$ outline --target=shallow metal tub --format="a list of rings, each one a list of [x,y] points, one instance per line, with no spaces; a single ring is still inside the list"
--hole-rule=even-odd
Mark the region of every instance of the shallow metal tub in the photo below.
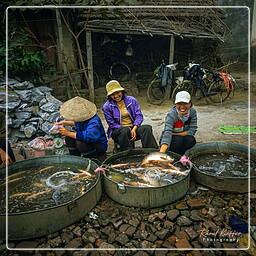
[[[158,207],[169,204],[185,196],[188,190],[189,186],[190,175],[186,176],[178,182],[173,184],[157,187],[139,187],[121,184],[117,183],[117,182],[110,179],[107,175],[103,175],[103,179],[104,189],[106,193],[110,198],[119,203],[127,206],[131,206],[145,208],[151,208]],[[103,163],[103,165],[113,164],[120,160],[125,163],[126,158],[132,156],[143,155],[145,156],[151,152],[157,151],[153,149],[134,149],[132,150],[126,151],[118,153],[106,159]],[[175,158],[175,162],[180,159],[180,155],[174,153],[168,152],[169,155]]]
[[[248,177],[230,177],[216,176],[204,173],[196,168],[192,168],[192,178],[197,182],[205,186],[209,187],[218,191],[227,192],[244,193],[248,192],[249,182]],[[193,158],[197,157],[197,156],[215,153],[221,153],[234,154],[246,157],[248,157],[248,147],[243,145],[223,142],[212,142],[210,143],[204,143],[196,145],[185,153],[190,159],[193,163]],[[250,176],[250,191],[256,190],[256,176]],[[250,149],[250,157],[252,161],[256,161],[256,149]]]
[[[102,194],[102,188],[99,174],[97,174],[97,178],[95,183],[86,193],[67,203],[57,206],[41,210],[19,213],[13,213],[8,215],[8,239],[13,240],[18,240],[38,237],[46,235],[54,232],[72,224],[84,217],[98,202]],[[81,165],[82,168],[87,168],[89,159],[74,156],[64,155],[55,155],[53,156],[49,156],[38,158],[21,161],[18,162],[8,168],[9,175],[14,173],[24,168],[37,167],[44,164],[64,164],[62,163]],[[6,238],[5,226],[6,224],[6,216],[2,214],[0,217],[0,239],[2,240]],[[0,178],[5,176],[5,168],[0,168]],[[96,169],[98,166],[93,162],[91,162],[91,170]]]

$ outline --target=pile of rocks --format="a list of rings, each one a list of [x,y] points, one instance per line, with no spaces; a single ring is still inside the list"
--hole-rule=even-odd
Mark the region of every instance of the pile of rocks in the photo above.
[[[62,102],[51,95],[52,89],[45,86],[36,87],[29,81],[19,82],[13,79],[8,79],[8,104],[6,101],[6,82],[4,81],[0,82],[0,111],[5,112],[6,108],[9,114],[8,119],[9,135],[11,138],[12,142],[16,142],[22,139],[29,139],[33,137],[42,136],[49,133],[49,131],[53,124],[59,117],[59,108]]]

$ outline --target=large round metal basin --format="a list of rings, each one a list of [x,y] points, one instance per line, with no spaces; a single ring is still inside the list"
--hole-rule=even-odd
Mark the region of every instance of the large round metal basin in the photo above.
[[[216,176],[212,175],[207,173],[207,174],[194,167],[192,170],[192,178],[198,183],[211,188],[215,190],[224,192],[245,193],[249,191],[253,191],[256,190],[256,176],[250,176],[250,180],[248,177],[238,177]],[[215,153],[234,154],[239,156],[243,156],[244,158],[248,158],[248,154],[249,148],[243,145],[223,142],[214,142],[210,143],[204,143],[195,145],[194,147],[190,149],[185,153],[190,159],[193,163],[193,159],[199,156]],[[251,161],[256,161],[256,150],[251,148],[250,149],[250,157]]]
[[[102,192],[101,183],[99,174],[97,174],[95,184],[84,194],[67,203],[57,206],[40,210],[17,213],[9,213],[7,217],[4,214],[0,215],[0,239],[3,240],[7,238],[10,240],[18,240],[38,237],[46,235],[54,232],[74,223],[85,216],[97,203],[101,196]],[[16,163],[8,168],[8,175],[13,174],[25,168],[36,167],[46,164],[74,164],[86,168],[89,162],[89,159],[74,156],[64,155],[56,155],[52,156],[48,156],[16,162]],[[5,168],[0,168],[0,177],[3,178],[6,172]],[[93,170],[99,167],[92,161],[90,169]],[[8,224],[8,232],[5,231],[6,220]]]
[[[151,208],[158,207],[169,204],[185,196],[188,190],[189,186],[190,175],[185,176],[181,180],[176,183],[163,186],[155,187],[140,187],[123,184],[117,182],[112,180],[106,175],[104,175],[103,178],[104,189],[107,195],[113,200],[121,204],[128,206],[138,207],[145,208]],[[127,157],[142,155],[141,161],[147,154],[157,151],[153,149],[134,149],[127,151],[121,152],[111,156],[102,163],[106,165],[114,164],[121,160],[125,164]],[[181,158],[179,154],[169,152],[167,153],[177,161]]]

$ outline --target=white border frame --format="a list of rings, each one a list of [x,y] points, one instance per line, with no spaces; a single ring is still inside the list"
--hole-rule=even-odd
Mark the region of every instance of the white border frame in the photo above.
[[[72,9],[78,9],[76,8],[85,9],[102,9],[109,8],[113,9],[132,8],[155,8],[159,9],[166,8],[178,8],[182,9],[197,8],[217,8],[224,9],[228,8],[232,9],[241,8],[248,10],[248,126],[250,126],[250,61],[250,20],[250,8],[247,6],[71,6],[62,6],[46,5],[44,6],[11,6],[7,7],[6,12],[6,77],[6,130],[6,141],[8,140],[8,107],[7,109],[8,101],[8,40],[8,10],[13,8],[20,9]],[[220,250],[224,251],[235,250],[248,250],[250,247],[250,133],[248,133],[248,186],[248,226],[249,230],[248,237],[248,248],[181,248],[183,249],[175,248],[116,248],[112,249],[108,248],[9,248],[8,245],[8,196],[6,196],[6,249],[13,251],[26,251],[30,250],[43,251],[52,251],[65,250],[69,251],[75,250],[92,251],[96,250],[101,251],[119,251],[123,250],[128,251],[154,251],[158,250],[169,251],[197,251]],[[8,166],[6,166],[6,175],[7,179],[6,190],[6,195],[8,195]],[[6,152],[7,152],[8,146],[6,142]]]

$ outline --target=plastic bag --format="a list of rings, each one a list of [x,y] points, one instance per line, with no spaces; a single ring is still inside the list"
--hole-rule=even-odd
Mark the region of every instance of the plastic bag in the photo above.
[[[39,150],[44,150],[46,146],[46,142],[43,137],[38,137],[34,139],[28,143],[28,146],[34,149]]]
[[[34,139],[28,143],[28,146],[36,150],[43,150],[47,148],[47,147],[51,147],[53,144],[53,142],[50,138],[50,140],[45,139],[47,138],[42,137],[38,137]]]
[[[248,224],[244,221],[242,220],[238,217],[234,215],[231,215],[229,218],[229,224],[234,231],[242,233],[248,233]]]
[[[65,126],[61,125],[53,125],[51,129],[48,131],[52,134],[56,134],[60,132],[59,131],[58,132],[59,128],[63,128]]]

